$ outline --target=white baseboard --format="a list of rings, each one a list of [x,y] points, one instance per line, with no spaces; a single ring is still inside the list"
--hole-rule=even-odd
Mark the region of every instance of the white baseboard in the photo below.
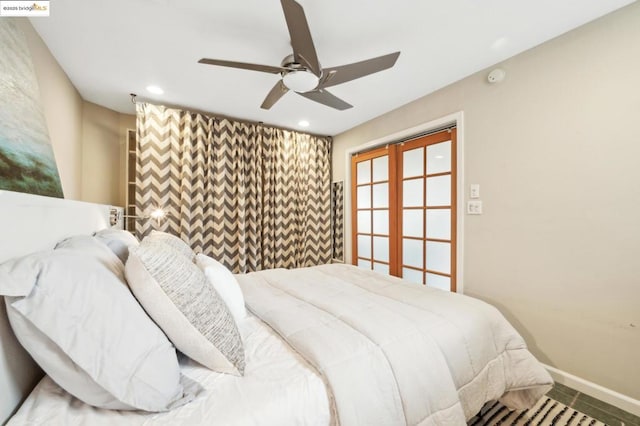
[[[602,386],[571,374],[547,365],[541,364],[547,369],[554,380],[558,383],[562,384],[607,403],[633,414],[640,417],[640,400],[635,399]]]

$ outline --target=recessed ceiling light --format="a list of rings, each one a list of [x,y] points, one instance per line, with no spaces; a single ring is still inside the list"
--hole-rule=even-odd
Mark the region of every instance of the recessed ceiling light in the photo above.
[[[310,123],[308,123],[310,122],[306,120],[302,120],[298,122],[298,125],[302,127],[308,127]]]
[[[445,157],[442,155],[436,155],[435,158],[438,159],[442,159]]]
[[[164,93],[164,90],[161,88],[157,86],[153,85],[150,85],[146,87],[146,90],[150,92],[151,93],[160,95]]]
[[[491,47],[495,50],[499,50],[506,46],[508,43],[508,38],[506,37],[502,37],[498,38],[492,43]]]

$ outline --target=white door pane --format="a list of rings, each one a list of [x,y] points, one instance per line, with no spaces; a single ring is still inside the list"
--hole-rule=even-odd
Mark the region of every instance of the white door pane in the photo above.
[[[451,141],[447,141],[432,145],[427,147],[427,174],[432,174],[452,171],[451,170]]]
[[[402,230],[403,236],[423,237],[423,210],[421,209],[414,210],[404,209],[403,212],[403,217]]]
[[[389,261],[389,237],[373,237],[373,259],[375,260],[387,262]]]
[[[449,175],[427,178],[426,188],[427,196],[427,206],[449,206],[451,203],[451,176]]]
[[[423,269],[423,261],[424,257],[423,252],[423,241],[421,240],[403,239],[403,255],[402,264],[404,265],[417,267]]]
[[[359,259],[358,260],[358,264],[357,266],[361,268],[370,270],[371,268],[371,262],[367,260]]]
[[[357,188],[357,209],[370,208],[371,206],[371,186],[367,185],[363,186]]]
[[[426,262],[426,269],[449,274],[450,270],[451,261],[450,257],[451,247],[450,243],[435,242],[427,241],[426,246],[427,253]]]
[[[358,257],[371,258],[371,237],[364,235],[357,235],[357,248],[358,252],[357,253]]]
[[[373,266],[373,270],[380,273],[387,275],[389,275],[389,265],[380,263],[376,263],[374,262]]]
[[[373,190],[373,208],[380,208],[389,207],[389,187],[388,183],[384,183],[380,184],[376,184],[372,186]]]
[[[357,163],[357,184],[371,183],[371,162],[368,160]]]
[[[403,181],[403,192],[402,196],[403,200],[403,207],[423,207],[423,179],[421,178],[419,179],[415,179],[407,180]]]
[[[357,233],[371,233],[371,211],[357,211]]]
[[[403,268],[403,279],[413,283],[423,284],[423,273],[420,271],[412,270],[414,269]]]
[[[427,210],[426,215],[426,237],[429,238],[451,240],[451,209],[438,209],[436,210]]]
[[[407,177],[420,176],[424,175],[424,160],[423,156],[424,148],[421,147],[416,149],[405,151],[403,153],[403,177],[406,178]]]
[[[378,234],[389,235],[389,210],[374,210],[373,213],[373,233]]]
[[[426,282],[427,286],[447,291],[451,290],[450,278],[436,274],[426,273]]]
[[[388,171],[388,156],[387,155],[373,159],[373,181],[375,182],[380,181],[384,181],[389,180]]]

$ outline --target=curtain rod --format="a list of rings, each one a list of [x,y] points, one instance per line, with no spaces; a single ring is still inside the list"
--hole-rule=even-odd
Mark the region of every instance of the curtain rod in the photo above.
[[[401,145],[407,142],[444,131],[450,131],[458,126],[454,122],[430,129],[423,132],[411,135],[401,139],[391,141],[367,148],[362,151],[357,152],[350,154],[353,156],[357,156],[384,146],[384,147],[388,147],[391,145]]]
[[[164,106],[171,108],[203,114],[208,116],[212,116],[215,118],[223,118],[247,124],[253,124],[288,131],[307,134],[312,136],[324,138],[329,138],[332,143],[333,141],[333,137],[328,135],[321,135],[280,126],[273,125],[269,124],[265,125],[265,123],[261,121],[253,121],[240,119],[222,114],[214,113],[173,104],[161,104]],[[131,101],[134,105],[140,102],[137,100],[138,95],[134,93],[130,93]]]
[[[448,124],[432,129],[426,131],[421,133],[409,136],[403,139],[401,139],[392,143],[404,143],[413,140],[441,132],[446,130],[450,131],[458,126],[454,123],[452,124]]]

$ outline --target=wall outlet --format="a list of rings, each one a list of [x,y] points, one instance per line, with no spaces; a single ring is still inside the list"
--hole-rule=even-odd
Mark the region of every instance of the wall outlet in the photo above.
[[[467,202],[467,214],[472,215],[481,215],[482,213],[482,201],[478,200],[475,200],[471,201],[471,200]]]

